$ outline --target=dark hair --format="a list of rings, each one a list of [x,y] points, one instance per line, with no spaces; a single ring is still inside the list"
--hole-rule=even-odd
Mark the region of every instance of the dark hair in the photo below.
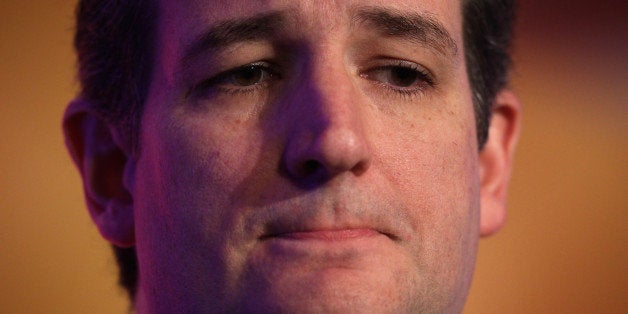
[[[154,39],[157,20],[157,11],[155,1],[147,0],[81,0],[77,8],[77,24],[74,44],[78,55],[79,77],[82,87],[80,96],[94,105],[94,109],[101,117],[127,135],[130,145],[136,147],[138,129],[143,105],[147,97],[154,57]],[[465,59],[469,80],[472,89],[479,147],[483,146],[487,138],[492,104],[496,93],[506,86],[511,62],[509,51],[512,39],[512,31],[516,0],[462,0]],[[130,299],[134,300],[137,284],[138,272],[135,248],[121,248],[113,246],[119,269],[119,282],[128,292]]]
[[[472,92],[476,122],[479,147],[482,148],[487,139],[493,101],[498,91],[504,88],[508,82],[508,74],[512,61],[510,55],[510,48],[512,40],[515,15],[515,0],[463,0],[463,31],[465,55],[465,61]]]
[[[130,146],[136,148],[137,135],[142,107],[147,95],[151,76],[154,49],[153,32],[157,20],[155,0],[81,0],[77,6],[76,17],[77,22],[74,43],[78,55],[79,77],[81,88],[80,96],[94,105],[93,109],[105,120],[118,128],[121,133],[127,135]],[[135,299],[138,277],[137,257],[134,247],[124,248],[112,246],[119,266],[119,284],[125,288],[131,300]]]
[[[91,103],[94,110],[106,121],[117,127],[123,134],[128,135],[131,144],[135,147],[141,112],[148,92],[153,63],[154,31],[157,20],[155,0],[80,0],[76,12],[76,29],[74,44],[78,56],[79,78],[81,85],[80,96]]]

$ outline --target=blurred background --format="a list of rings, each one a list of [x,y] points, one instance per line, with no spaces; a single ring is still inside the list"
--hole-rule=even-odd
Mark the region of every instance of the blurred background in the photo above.
[[[514,54],[516,65],[512,75],[513,85],[524,105],[524,126],[509,196],[509,213],[507,225],[500,233],[481,242],[476,274],[465,313],[626,313],[628,308],[628,5],[625,1],[521,1]],[[64,148],[60,126],[64,107],[77,91],[74,55],[71,47],[75,1],[34,0],[30,1],[0,1],[0,313],[124,313],[128,307],[125,295],[116,285],[117,269],[110,250],[91,223],[84,205],[80,180]]]

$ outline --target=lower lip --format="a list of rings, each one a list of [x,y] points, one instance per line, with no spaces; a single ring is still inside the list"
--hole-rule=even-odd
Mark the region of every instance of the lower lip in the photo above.
[[[289,240],[301,240],[299,241],[308,240],[333,241],[341,241],[375,236],[380,233],[376,231],[371,229],[344,229],[340,230],[326,230],[314,231],[292,232],[280,234],[274,237]]]

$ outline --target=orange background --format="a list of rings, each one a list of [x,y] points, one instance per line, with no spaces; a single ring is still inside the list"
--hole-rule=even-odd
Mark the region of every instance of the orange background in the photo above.
[[[465,313],[619,313],[628,311],[628,77],[628,10],[625,1],[521,1],[513,85],[524,105],[524,128],[518,152],[509,201],[508,225],[497,235],[481,242],[476,276]],[[65,151],[60,130],[60,121],[65,105],[77,90],[73,53],[71,48],[74,1],[1,1],[0,9],[0,313],[124,313],[127,305],[124,293],[116,287],[117,270],[109,249],[93,226],[84,207],[79,177]]]

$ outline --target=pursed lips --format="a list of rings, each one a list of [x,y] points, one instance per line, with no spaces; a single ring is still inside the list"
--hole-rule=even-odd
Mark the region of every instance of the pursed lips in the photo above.
[[[375,207],[371,202],[370,206],[341,206],[335,207],[313,206],[309,207],[295,206],[276,207],[269,211],[260,210],[251,212],[260,215],[250,217],[249,224],[258,230],[255,243],[249,243],[253,245],[252,259],[268,265],[278,263],[284,267],[291,265],[299,268],[309,265],[317,269],[321,267],[361,269],[367,261],[388,256],[403,251],[410,234],[409,226],[403,216],[398,215],[395,210],[381,206]]]
[[[364,196],[360,197],[355,193],[351,193],[352,197],[320,197],[312,198],[312,194],[305,198],[292,199],[287,202],[264,208],[250,208],[243,211],[245,214],[242,220],[247,234],[254,235],[257,241],[264,242],[271,240],[288,240],[292,242],[352,242],[359,240],[369,241],[375,238],[385,239],[398,243],[407,241],[414,232],[412,220],[402,204],[397,204],[393,201],[383,202]]]
[[[303,241],[308,240],[331,241],[339,241],[376,236],[382,233],[373,229],[367,228],[348,228],[344,229],[322,229],[314,230],[294,231],[282,232],[274,234],[269,234],[260,238],[263,240],[274,238],[279,238],[281,239]]]
[[[271,223],[267,228],[263,235],[258,238],[262,241],[273,239],[278,239],[300,241],[312,240],[325,241],[343,241],[366,238],[383,235],[394,241],[400,240],[398,237],[387,230],[377,227],[372,227],[376,224],[368,223],[334,223],[330,224],[304,223],[293,224]]]
[[[256,223],[252,224],[262,227],[257,240],[264,242],[270,240],[308,241],[345,242],[353,240],[367,240],[374,237],[384,236],[395,243],[407,238],[408,230],[401,227],[406,225],[404,220],[397,215],[391,215],[391,211],[386,211],[370,207],[359,207],[363,210],[346,207],[340,207],[333,210],[282,210],[269,212],[255,220],[262,219],[266,221],[262,224]],[[262,210],[255,213],[263,213]]]
[[[336,225],[323,227],[303,226],[298,227],[294,226],[288,229],[282,228],[274,229],[258,239],[259,249],[265,263],[277,262],[283,265],[312,265],[316,268],[321,267],[359,268],[358,265],[368,259],[384,255],[399,243],[395,238],[372,227],[363,225]]]

